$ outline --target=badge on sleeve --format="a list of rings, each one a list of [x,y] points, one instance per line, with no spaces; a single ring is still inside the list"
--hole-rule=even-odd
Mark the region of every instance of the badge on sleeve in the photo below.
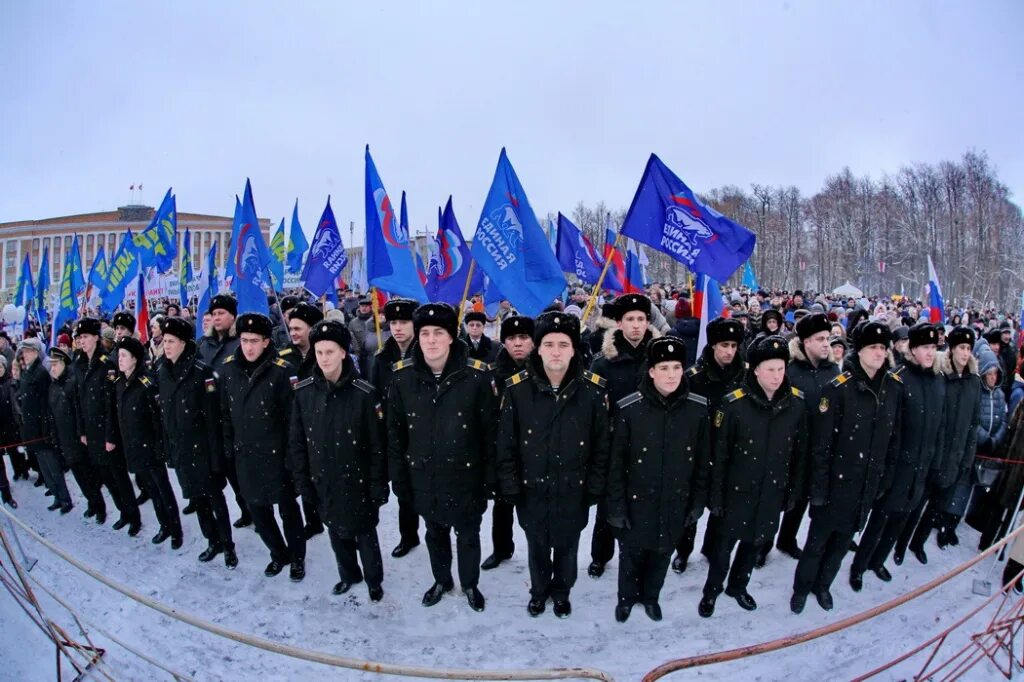
[[[829,407],[829,402],[826,397],[822,397],[819,403],[818,409],[820,413],[824,413],[828,411]]]
[[[724,420],[724,412],[720,410],[717,410],[714,423],[716,428],[721,427]]]

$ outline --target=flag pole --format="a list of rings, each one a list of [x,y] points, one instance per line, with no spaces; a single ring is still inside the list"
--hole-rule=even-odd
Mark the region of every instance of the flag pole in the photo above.
[[[458,311],[458,326],[460,329],[462,325],[466,301],[468,297],[469,289],[475,265],[475,260],[471,260],[470,265],[468,270],[461,302]]]
[[[374,322],[378,349],[382,348],[382,335],[379,314],[379,301],[377,295],[377,291],[376,287],[371,287],[371,305]]]
[[[588,318],[593,309],[603,281],[611,264],[612,259],[611,256],[615,254],[613,253],[605,257],[606,261],[598,280],[595,284],[581,319],[581,326],[585,325]],[[621,233],[617,236],[612,249],[616,249],[622,239]]]

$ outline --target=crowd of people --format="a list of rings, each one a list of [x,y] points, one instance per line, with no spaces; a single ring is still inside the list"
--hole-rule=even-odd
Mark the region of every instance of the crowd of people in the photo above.
[[[86,502],[85,517],[106,524],[109,498],[119,514],[112,529],[141,534],[140,504],[152,503],[159,526],[151,542],[182,548],[185,516],[193,513],[207,546],[197,560],[238,566],[232,532],[252,525],[271,556],[264,575],[304,580],[306,544],[325,530],[337,561],[336,596],[365,581],[371,602],[382,600],[385,569],[377,532],[381,507],[395,494],[400,540],[390,556],[400,560],[419,545],[422,519],[432,581],[421,602],[432,607],[457,585],[474,611],[486,609],[479,578],[514,556],[514,521],[525,531],[530,579],[527,613],[569,617],[582,532],[592,523],[588,576],[599,580],[619,547],[617,621],[626,621],[637,603],[653,621],[662,619],[660,594],[669,571],[686,572],[701,528],[708,571],[697,613],[710,618],[722,591],[746,611],[758,608],[749,581],[773,548],[795,559],[790,609],[800,614],[810,594],[825,611],[833,608],[832,586],[848,553],[850,587],[859,592],[867,572],[886,582],[908,554],[925,564],[933,531],[938,549],[957,544],[962,521],[979,530],[982,550],[1011,529],[1024,485],[1024,382],[1015,318],[990,310],[949,310],[943,323],[931,324],[927,307],[906,299],[844,299],[801,292],[725,291],[728,313],[702,326],[686,290],[653,285],[646,291],[601,300],[586,323],[587,291],[574,289],[535,318],[519,315],[506,300],[490,315],[476,297],[461,309],[394,298],[382,305],[346,289],[335,306],[293,295],[270,298],[270,315],[238,312],[234,297],[220,293],[199,316],[171,301],[154,311],[143,343],[132,312],[78,319],[48,348],[31,332],[15,346],[0,333],[0,439],[17,481],[34,479],[61,515],[73,510],[67,472]],[[1024,568],[1024,543],[1015,544],[1003,576],[1008,585]],[[493,553],[482,558],[480,533],[489,506]],[[17,507],[4,464],[0,484],[3,503]],[[240,513],[232,523],[225,495],[229,485]],[[801,548],[798,535],[806,516],[810,524]],[[168,471],[176,477],[184,506],[179,503]]]

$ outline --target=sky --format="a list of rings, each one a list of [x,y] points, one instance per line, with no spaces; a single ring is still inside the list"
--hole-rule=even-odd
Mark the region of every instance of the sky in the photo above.
[[[412,229],[436,228],[437,207],[451,194],[464,233],[472,233],[504,145],[535,210],[540,214],[603,201],[612,209],[628,207],[649,153],[656,153],[697,192],[724,185],[793,184],[809,195],[843,167],[877,178],[912,163],[956,159],[969,149],[986,152],[1019,205],[1024,197],[1024,40],[1024,4],[1018,1],[788,2],[459,2],[386,3],[292,2],[57,2],[3,3],[0,29],[0,222],[109,210],[130,201],[129,185],[143,183],[142,202],[154,206],[173,185],[179,211],[229,216],[248,176],[252,180],[258,213],[275,221],[290,214],[296,197],[307,234],[311,233],[329,194],[346,243],[348,221],[355,221],[354,244],[364,241],[364,145],[368,145],[393,201],[407,190]]]

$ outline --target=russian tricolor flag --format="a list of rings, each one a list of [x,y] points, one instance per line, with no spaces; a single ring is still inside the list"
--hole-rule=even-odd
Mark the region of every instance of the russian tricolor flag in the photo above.
[[[700,325],[697,346],[698,357],[707,343],[706,329],[709,322],[718,317],[730,317],[730,311],[726,306],[722,297],[719,283],[705,274],[698,273],[695,277],[696,281],[693,304],[693,308],[700,321]]]
[[[606,238],[603,255],[606,262],[610,261],[609,269],[613,272],[617,281],[623,284],[623,293],[635,293],[628,288],[625,262],[621,253],[615,246],[617,237],[609,222],[606,228]]]
[[[928,265],[928,292],[929,298],[930,320],[931,324],[941,324],[944,320],[944,304],[940,287],[936,271],[930,255],[927,256]]]

